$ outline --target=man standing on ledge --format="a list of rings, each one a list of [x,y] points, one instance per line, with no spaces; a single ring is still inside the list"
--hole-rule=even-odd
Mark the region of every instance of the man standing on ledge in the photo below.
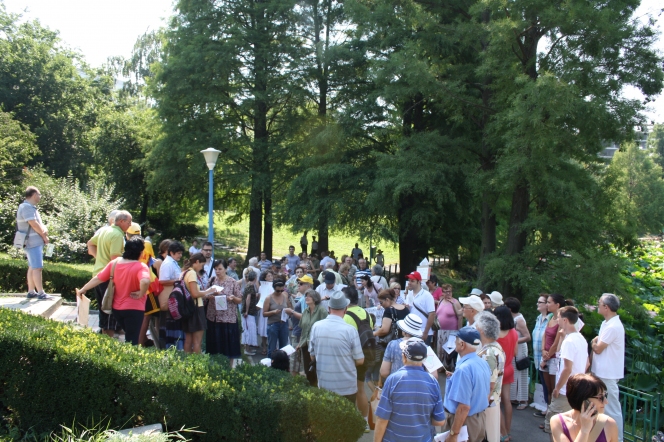
[[[24,194],[25,200],[19,206],[16,217],[17,225],[17,230],[27,234],[24,248],[28,261],[27,281],[28,289],[27,298],[36,298],[42,300],[48,298],[43,289],[42,279],[43,257],[43,251],[44,245],[49,243],[48,234],[48,230],[42,222],[40,215],[37,210],[36,205],[41,201],[41,194],[37,188],[33,186],[28,186]]]
[[[93,277],[106,267],[108,263],[122,255],[124,248],[125,233],[130,227],[132,223],[132,215],[123,209],[117,213],[114,225],[99,230],[88,242],[88,253],[96,258],[92,273]],[[107,336],[113,337],[115,332],[116,322],[111,315],[105,313],[99,308],[99,326]],[[101,306],[104,294],[108,286],[108,281],[98,285],[95,289],[95,293],[97,305]]]
[[[601,379],[607,385],[608,403],[605,408],[605,414],[614,419],[618,427],[619,442],[623,442],[623,422],[621,406],[619,399],[618,381],[624,378],[625,338],[625,332],[624,327],[617,313],[620,306],[620,302],[616,294],[606,293],[600,297],[597,310],[604,318],[600,328],[599,335],[591,341],[593,354],[591,372]]]

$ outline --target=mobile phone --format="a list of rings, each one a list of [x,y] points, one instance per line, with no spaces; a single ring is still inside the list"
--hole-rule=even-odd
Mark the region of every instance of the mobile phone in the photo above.
[[[588,410],[591,404],[590,400],[584,400],[584,406],[585,406],[584,410]],[[592,416],[595,416],[597,414],[597,410],[596,409]]]

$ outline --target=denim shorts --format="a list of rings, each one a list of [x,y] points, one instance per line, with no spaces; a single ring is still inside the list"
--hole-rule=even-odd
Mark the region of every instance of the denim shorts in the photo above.
[[[28,262],[30,268],[40,269],[43,268],[43,250],[44,246],[42,245],[36,247],[26,248],[24,249],[27,256]]]

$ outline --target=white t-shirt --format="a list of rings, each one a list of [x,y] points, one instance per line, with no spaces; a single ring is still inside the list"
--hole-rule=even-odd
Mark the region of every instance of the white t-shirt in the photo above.
[[[200,252],[202,250],[195,247],[196,246],[192,246],[189,248],[189,252],[191,256],[192,255]]]
[[[602,353],[593,355],[592,366],[591,371],[597,376],[601,378],[618,380],[624,378],[625,340],[625,332],[624,327],[618,316],[615,316],[607,321],[603,321],[600,328],[598,341],[608,344]]]
[[[421,289],[420,292],[414,295],[410,299],[409,305],[413,307],[409,311],[416,314],[421,318],[423,323],[423,327],[426,327],[428,316],[423,314],[420,309],[428,314],[435,311],[435,305],[433,297],[427,290]],[[430,328],[428,332],[429,336],[433,335],[433,330]]]
[[[180,279],[181,269],[178,263],[169,255],[165,259],[159,269],[159,280],[163,281],[176,280]]]
[[[558,383],[561,373],[564,368],[564,360],[570,360],[573,364],[570,377],[575,374],[585,373],[588,356],[588,345],[584,337],[579,332],[574,332],[565,337],[561,346],[559,365],[556,375],[556,384]],[[566,395],[566,382],[561,389],[559,394]]]
[[[320,294],[321,298],[330,297],[334,293],[343,289],[347,285],[339,284],[335,285],[333,288],[328,290],[325,283],[321,283],[316,289],[316,292]],[[328,300],[322,300],[321,304],[327,311],[328,305]]]

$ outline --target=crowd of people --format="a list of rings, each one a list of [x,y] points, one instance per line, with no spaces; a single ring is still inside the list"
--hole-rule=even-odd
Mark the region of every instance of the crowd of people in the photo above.
[[[157,255],[127,211],[112,211],[106,224],[88,242],[88,253],[95,258],[92,279],[76,292],[79,297],[92,290],[100,307],[111,281],[115,284],[111,312],[99,310],[99,327],[110,336],[123,329],[126,341],[138,346],[152,344],[162,349],[174,347],[187,353],[201,353],[204,339],[207,354],[223,354],[233,362],[260,352],[270,358],[274,368],[306,376],[310,385],[337,393],[353,403],[369,425],[370,406],[365,387],[383,392],[375,412],[375,441],[433,440],[437,426],[450,433],[446,441],[455,442],[463,428],[470,442],[510,442],[513,405],[520,411],[528,406],[529,342],[548,411],[534,413],[544,419],[539,428],[560,442],[622,442],[622,418],[617,383],[624,376],[625,332],[617,312],[621,301],[611,293],[600,295],[596,311],[604,317],[599,333],[589,344],[580,332],[584,322],[572,301],[557,293],[539,295],[536,307],[539,314],[529,329],[517,298],[505,298],[497,291],[486,293],[476,287],[466,296],[455,298],[451,284],[440,285],[435,274],[423,279],[419,271],[409,273],[404,291],[396,278],[385,279],[381,263],[370,266],[357,245],[339,260],[326,251],[307,253],[306,231],[300,242],[302,252],[296,255],[293,245],[286,256],[272,262],[264,252],[247,260],[248,266],[240,272],[235,259],[213,259],[212,243],[192,244],[189,258],[180,266],[185,247],[181,242],[165,239],[160,242]],[[35,208],[41,194],[30,186],[16,217],[20,227],[30,226],[26,241],[42,248],[49,238]],[[28,296],[37,298],[42,294],[39,251],[29,251]],[[175,319],[168,302],[174,290],[186,292],[195,307],[187,318]],[[426,369],[425,361],[434,352],[443,368]],[[296,350],[289,355],[283,350],[290,345]]]

